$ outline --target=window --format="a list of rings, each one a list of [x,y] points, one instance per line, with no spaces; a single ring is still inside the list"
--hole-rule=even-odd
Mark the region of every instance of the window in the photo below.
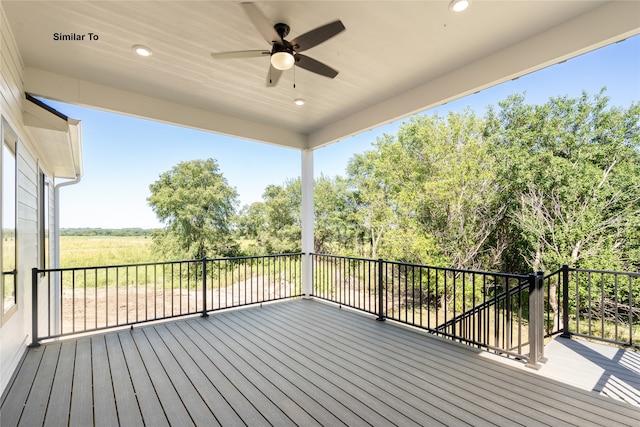
[[[39,181],[40,187],[40,228],[39,232],[40,250],[40,269],[50,269],[50,245],[49,241],[50,205],[50,182],[44,173],[41,172]]]
[[[16,189],[16,178],[17,174],[16,161],[16,146],[17,139],[3,121],[2,132],[2,150],[0,161],[2,171],[1,180],[2,199],[0,207],[2,213],[1,217],[2,243],[0,250],[2,258],[2,296],[2,322],[17,310],[17,274],[16,252],[17,248],[16,217],[17,210]]]

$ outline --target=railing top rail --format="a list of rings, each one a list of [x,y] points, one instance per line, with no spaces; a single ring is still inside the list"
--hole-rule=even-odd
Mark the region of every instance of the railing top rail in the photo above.
[[[373,262],[381,261],[387,264],[398,265],[420,268],[426,268],[434,270],[445,271],[459,273],[466,273],[502,277],[512,278],[520,280],[528,280],[529,275],[499,272],[493,272],[477,270],[467,270],[448,267],[439,267],[413,263],[407,263],[403,262],[378,259],[364,258],[341,256],[326,254],[319,254],[313,253],[310,255],[328,257],[338,259],[344,259]]]
[[[522,281],[515,286],[495,296],[496,297],[478,304],[468,310],[437,326],[435,329],[442,330],[458,322],[463,319],[468,318],[481,311],[504,300],[509,297],[511,297],[527,289],[529,285],[529,281],[528,280]]]
[[[562,273],[563,269],[561,268],[558,269],[552,272],[545,275],[544,274],[543,280],[549,279],[550,278],[561,273]],[[571,270],[569,267],[569,271]]]
[[[599,270],[589,269],[571,268],[570,266],[569,271],[588,273],[604,274],[621,275],[635,277],[640,278],[640,272],[629,272],[621,271]]]
[[[291,256],[300,256],[306,254],[303,252],[298,252],[294,253],[286,253],[266,255],[257,255],[247,256],[229,257],[205,258],[206,261],[220,261],[237,260],[254,259],[269,258],[273,258]],[[195,260],[197,261],[203,261],[202,260]]]
[[[143,263],[121,264],[90,266],[55,268],[44,269],[34,268],[40,273],[64,272],[73,271],[87,270],[100,269],[106,269],[121,268],[134,267],[155,266],[171,264],[180,264],[197,262],[201,262],[203,260],[179,260],[151,262]]]
[[[174,264],[197,263],[205,261],[229,261],[254,259],[273,258],[289,256],[297,256],[304,255],[304,253],[285,253],[283,254],[264,255],[244,256],[235,257],[213,258],[193,259],[150,262],[143,263],[121,264],[76,267],[56,268],[43,269],[35,268],[38,273],[49,273],[101,269],[125,268],[132,267],[157,266]]]
[[[310,253],[310,255],[315,256],[325,257],[337,259],[345,259],[357,261],[361,261],[376,262],[380,260],[378,259],[367,258],[359,257],[355,257],[339,255],[326,254],[318,253]]]

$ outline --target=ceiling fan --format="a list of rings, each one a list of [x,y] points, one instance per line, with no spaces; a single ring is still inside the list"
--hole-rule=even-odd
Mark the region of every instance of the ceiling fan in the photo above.
[[[269,88],[276,85],[283,72],[291,68],[295,65],[317,74],[331,78],[335,78],[339,72],[321,62],[300,53],[320,44],[345,30],[344,26],[340,20],[332,22],[303,34],[290,41],[284,38],[289,34],[290,28],[287,24],[281,23],[272,24],[253,3],[240,3],[246,14],[258,31],[271,46],[271,50],[249,50],[212,53],[212,57],[216,59],[270,56],[270,67],[267,77],[266,83]]]

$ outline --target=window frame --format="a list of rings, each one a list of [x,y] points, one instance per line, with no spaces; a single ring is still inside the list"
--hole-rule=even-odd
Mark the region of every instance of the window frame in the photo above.
[[[40,168],[39,173],[38,209],[39,223],[38,239],[39,247],[39,257],[38,264],[40,269],[45,270],[51,268],[51,239],[50,241],[51,232],[50,228],[51,224],[51,193],[52,183],[48,176]]]
[[[0,326],[4,325],[18,310],[19,306],[18,289],[18,226],[17,228],[18,216],[18,150],[19,140],[17,135],[3,117],[0,130],[2,142],[2,150],[0,150],[0,167],[2,171],[0,175],[0,188],[2,191],[3,197],[0,197],[0,233],[2,244],[0,247],[0,264],[2,267],[2,279],[0,283]],[[5,158],[5,146],[12,156],[10,160],[13,164],[13,204],[12,208],[13,216],[13,231],[14,235],[13,254],[13,270],[5,272],[5,246],[4,225],[6,207],[4,198],[5,191],[4,172],[9,160]],[[13,305],[5,310],[5,277],[10,274],[13,276]]]

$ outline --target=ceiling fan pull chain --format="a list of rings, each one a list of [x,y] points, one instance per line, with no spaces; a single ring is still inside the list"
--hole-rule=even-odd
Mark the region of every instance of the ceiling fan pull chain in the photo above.
[[[294,77],[293,86],[294,90],[296,87],[296,68],[294,65],[293,69],[293,73]]]

